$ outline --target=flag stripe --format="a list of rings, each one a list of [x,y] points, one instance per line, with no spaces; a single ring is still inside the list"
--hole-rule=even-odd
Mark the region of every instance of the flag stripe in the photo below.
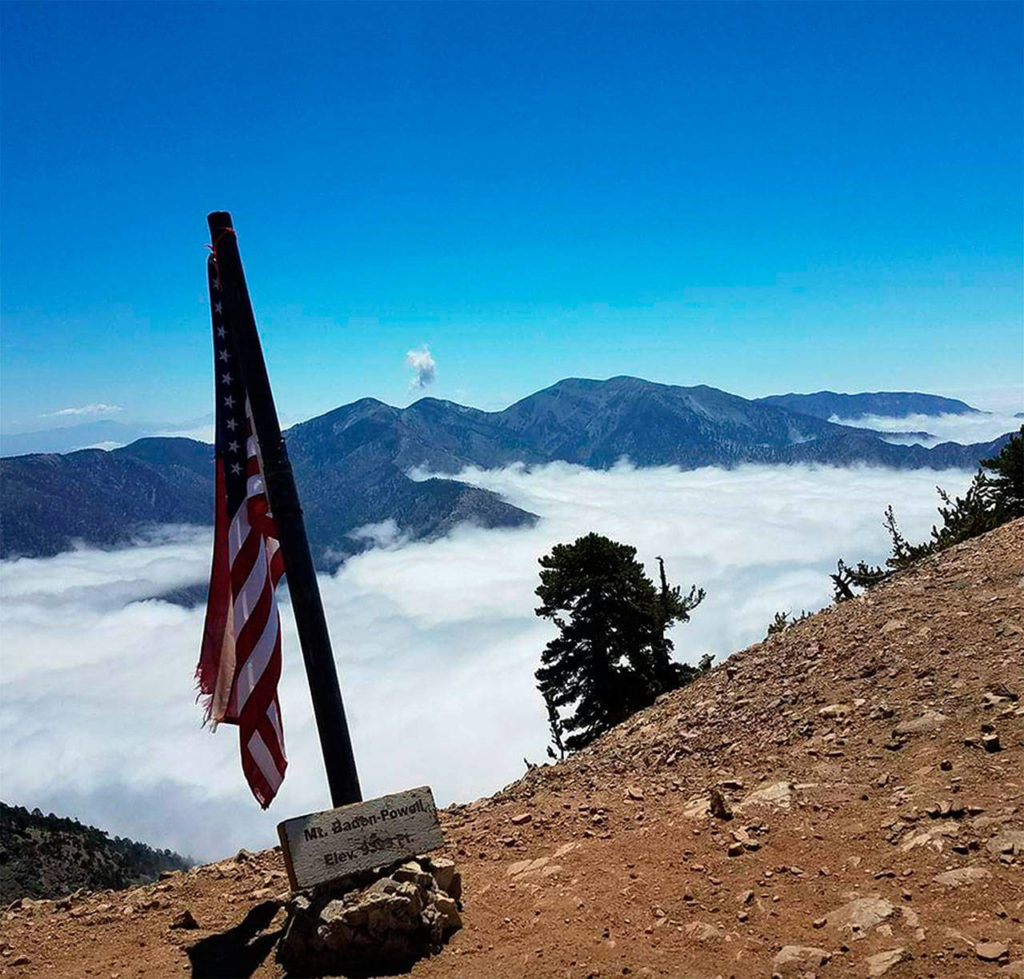
[[[241,715],[248,700],[268,665],[275,649],[279,649],[280,629],[276,607],[267,620],[261,636],[249,652],[245,659],[240,662],[236,674],[236,689],[235,696],[237,711]]]
[[[254,797],[264,808],[270,804],[280,786],[287,767],[277,690],[281,669],[281,627],[275,589],[284,572],[283,559],[267,497],[259,441],[239,367],[230,314],[223,307],[215,257],[211,255],[208,268],[215,350],[217,495],[213,563],[203,647],[197,674],[201,694],[206,697],[207,721],[238,724],[242,768]]]

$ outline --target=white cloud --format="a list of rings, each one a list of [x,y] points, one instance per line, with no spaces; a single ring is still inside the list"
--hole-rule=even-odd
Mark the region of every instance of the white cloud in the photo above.
[[[1013,417],[1016,412],[1024,410],[1024,402],[1011,411],[1005,410],[973,414],[914,415],[898,417],[866,415],[854,420],[843,419],[833,416],[830,420],[841,424],[893,433],[926,432],[932,437],[928,438],[902,435],[893,435],[885,440],[899,444],[919,444],[930,447],[942,442],[951,441],[966,444],[990,441],[1008,432],[1019,431],[1024,419]]]
[[[187,438],[211,444],[215,443],[215,425],[210,423],[191,428],[181,429],[167,429],[159,430],[153,434],[157,437],[172,437]]]
[[[110,404],[97,403],[74,407],[70,407],[57,410],[53,412],[43,414],[39,417],[87,416],[97,416],[117,413],[123,410],[121,406]]]
[[[410,381],[410,388],[414,390],[424,390],[435,380],[436,372],[436,363],[428,348],[425,345],[419,349],[409,350],[406,355],[406,364],[413,370],[414,375]]]
[[[537,558],[555,544],[594,529],[635,545],[653,573],[661,553],[672,581],[704,585],[709,598],[675,634],[678,655],[694,663],[705,650],[723,656],[761,637],[776,609],[815,609],[830,600],[827,574],[838,558],[880,560],[887,548],[881,510],[892,501],[909,538],[925,536],[935,514],[935,483],[961,492],[971,474],[856,469],[743,467],[731,471],[617,468],[604,473],[558,464],[539,468],[465,472],[465,480],[496,491],[544,518],[533,528],[493,531],[464,526],[439,541],[406,543],[387,525],[369,533],[389,545],[354,558],[321,583],[366,797],[428,782],[443,803],[491,793],[523,773],[522,757],[543,760],[547,721],[532,676],[552,626],[534,616]],[[281,695],[290,770],[270,813],[261,813],[241,778],[235,730],[202,731],[192,678],[203,622],[203,609],[183,609],[148,597],[207,577],[209,562],[209,531],[173,529],[133,548],[109,551],[81,550],[49,558],[0,563],[3,694],[0,712],[5,801],[71,814],[115,832],[207,858],[274,843],[276,821],[329,805],[293,621],[286,609]]]

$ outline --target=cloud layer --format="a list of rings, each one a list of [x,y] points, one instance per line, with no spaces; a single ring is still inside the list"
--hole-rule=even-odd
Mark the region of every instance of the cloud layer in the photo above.
[[[442,802],[487,795],[523,773],[523,758],[543,760],[547,724],[532,675],[552,627],[534,616],[537,558],[555,544],[594,529],[635,545],[653,573],[655,554],[664,555],[671,580],[705,586],[709,595],[690,623],[676,630],[677,655],[693,662],[706,650],[723,656],[761,637],[775,610],[817,609],[830,598],[826,574],[838,556],[879,560],[887,549],[880,511],[894,501],[904,530],[911,539],[925,535],[935,514],[934,482],[961,492],[970,475],[859,469],[742,467],[733,471],[616,468],[604,473],[558,464],[532,470],[469,471],[462,477],[542,516],[533,528],[491,531],[465,526],[438,542],[407,543],[388,525],[367,532],[383,545],[352,560],[321,582],[366,797],[429,782]],[[277,820],[328,806],[304,675],[290,612],[285,610],[285,666],[280,695],[291,769],[270,813],[261,813],[241,778],[235,730],[202,731],[192,678],[204,610],[185,609],[149,597],[206,578],[209,562],[209,531],[170,527],[159,537],[119,551],[78,550],[55,558],[0,563],[3,694],[0,717],[5,800],[76,816],[111,831],[206,858],[274,843]]]
[[[936,416],[930,415],[912,415],[901,417],[867,415],[851,421],[834,417],[829,420],[842,424],[871,429],[882,432],[927,432],[931,438],[892,436],[885,440],[899,444],[919,444],[929,447],[944,442],[952,441],[964,444],[969,444],[990,441],[1006,433],[1019,430],[1024,420],[1013,416],[1015,412],[1024,410],[1024,403],[1012,411],[997,411],[966,415],[946,414]]]

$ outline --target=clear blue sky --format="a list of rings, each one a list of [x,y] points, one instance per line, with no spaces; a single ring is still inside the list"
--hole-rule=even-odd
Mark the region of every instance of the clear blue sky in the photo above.
[[[1018,3],[416,4],[4,3],[2,13],[2,423],[8,430],[46,426],[45,413],[98,402],[122,406],[121,419],[183,419],[210,411],[212,368],[203,288],[207,211],[232,210],[283,417],[294,420],[368,394],[399,404],[410,401],[405,351],[426,343],[437,360],[436,396],[497,407],[563,377],[631,373],[670,383],[709,383],[747,396],[788,390],[901,388],[939,392],[1018,385],[1022,377],[1022,6]]]

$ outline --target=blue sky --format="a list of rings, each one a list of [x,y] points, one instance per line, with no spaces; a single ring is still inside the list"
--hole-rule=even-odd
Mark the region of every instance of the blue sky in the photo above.
[[[412,400],[405,352],[427,345],[438,363],[432,395],[495,408],[566,376],[633,374],[671,383],[707,383],[749,396],[792,390],[916,389],[948,394],[1022,385],[1022,7],[1016,3],[419,4],[5,3],[2,11],[2,318],[0,422],[9,431],[46,427],[60,409],[97,404],[120,406],[119,419],[183,420],[209,412],[213,388],[204,271],[207,211],[232,210],[283,418],[296,421],[367,394],[398,404]]]

